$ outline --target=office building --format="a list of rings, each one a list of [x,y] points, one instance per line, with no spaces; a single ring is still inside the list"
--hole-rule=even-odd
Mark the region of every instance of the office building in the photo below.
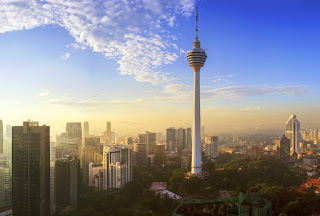
[[[50,126],[39,126],[39,122],[33,122],[29,121],[27,122],[23,122],[23,126],[14,126],[12,129],[12,205],[13,215],[19,215],[46,216],[50,215]]]
[[[147,149],[147,153],[148,155],[153,154],[155,154],[156,137],[156,133],[152,133],[147,131],[146,134],[146,139]]]
[[[186,144],[186,136],[185,129],[181,128],[180,128],[176,130],[177,152],[180,153],[181,153],[181,151],[187,147]]]
[[[58,137],[57,136],[57,141],[58,145],[56,148],[56,154],[57,158],[60,158],[66,155],[70,155],[71,156],[80,158],[81,154],[81,140],[77,138],[68,138],[63,135],[65,134],[63,134]]]
[[[156,144],[155,149],[155,153],[154,164],[160,166],[164,166],[162,165],[166,164],[166,159],[165,144]]]
[[[138,143],[145,144],[147,143],[147,135],[145,134],[138,134]]]
[[[214,158],[219,156],[219,151],[218,136],[207,136],[205,139],[205,155],[208,157]]]
[[[300,126],[300,122],[297,120],[296,115],[291,115],[289,119],[286,123],[286,136],[289,140],[290,138],[290,154],[296,153],[298,156],[300,153],[300,147],[301,137]]]
[[[137,166],[145,164],[147,161],[147,144],[143,143],[135,143],[134,146],[134,165]]]
[[[106,127],[106,136],[109,140],[110,141],[111,141],[111,137],[112,136],[111,132],[112,134],[111,129],[111,122],[107,122]]]
[[[82,158],[83,164],[83,182],[87,184],[88,184],[89,180],[89,164],[90,162],[94,162],[95,156],[96,150],[95,152],[95,147],[93,146],[88,145],[87,147],[86,145],[83,151],[83,160]]]
[[[0,154],[0,208],[11,205],[11,192],[10,175],[9,160],[8,156],[4,154]]]
[[[118,147],[104,147],[103,162],[103,187],[104,189],[113,188],[122,188],[124,185],[132,180],[132,149],[116,146]]]
[[[134,143],[134,141],[132,137],[126,137],[126,145],[133,145]]]
[[[3,131],[3,123],[1,119],[0,122],[0,154],[4,154],[4,146]]]
[[[56,143],[54,142],[50,142],[50,207],[51,215],[53,215],[55,214],[54,201],[54,168],[56,157]]]
[[[193,125],[192,134],[193,132],[192,139],[192,158],[191,173],[195,174],[199,174],[202,172],[201,163],[201,138],[200,129],[201,125],[200,114],[200,70],[204,64],[206,60],[207,56],[204,49],[201,49],[200,42],[198,39],[198,9],[196,12],[196,36],[195,40],[193,44],[193,50],[188,51],[187,57],[188,61],[194,72],[194,91],[193,104],[194,102],[193,111]]]
[[[90,137],[89,136],[89,122],[84,122],[84,138]]]
[[[191,163],[191,152],[186,148],[182,150],[181,153],[181,169],[183,169],[189,171],[190,171]]]
[[[166,151],[170,153],[172,152],[176,152],[176,129],[173,127],[171,127],[166,130]]]
[[[289,163],[290,161],[290,141],[284,134],[281,139],[277,140],[276,139],[277,153],[277,158],[281,160],[281,161],[285,163]]]
[[[191,128],[187,128],[186,131],[186,142],[187,148],[191,153],[192,147],[192,132]]]
[[[78,209],[79,195],[80,170],[80,162],[77,158],[70,156],[64,156],[64,157],[55,161],[55,179],[54,177],[55,184],[54,189],[55,187],[55,201],[56,213],[59,214],[65,207],[70,206],[76,210]]]

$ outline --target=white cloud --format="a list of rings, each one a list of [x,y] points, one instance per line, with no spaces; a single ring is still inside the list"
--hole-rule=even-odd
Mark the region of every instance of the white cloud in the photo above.
[[[68,52],[63,55],[61,57],[62,60],[66,60],[70,58],[70,53]]]
[[[208,86],[204,86],[203,90],[201,92],[201,99],[205,100],[224,99],[233,99],[237,98],[257,96],[272,95],[285,95],[298,96],[304,94],[308,92],[303,85],[289,85],[285,86],[232,86],[217,88],[213,88]],[[164,87],[163,92],[169,94],[173,96],[186,97],[192,97],[192,87],[182,84],[170,84],[165,86]]]
[[[49,0],[45,1],[37,0],[10,0],[0,4],[0,33],[29,29],[45,25],[52,24],[58,25],[68,30],[71,36],[75,38],[75,42],[72,46],[77,49],[82,48],[89,47],[95,52],[100,52],[108,58],[116,59],[119,64],[119,68],[120,74],[133,76],[138,82],[149,82],[153,84],[160,84],[168,82],[173,79],[165,73],[161,71],[161,66],[173,63],[179,57],[180,53],[176,46],[172,41],[172,36],[166,32],[162,33],[163,25],[173,26],[177,16],[190,16],[194,8],[195,0],[109,0],[105,1],[101,0]]]
[[[50,91],[45,89],[41,89],[39,95],[41,97],[45,96],[50,94]]]

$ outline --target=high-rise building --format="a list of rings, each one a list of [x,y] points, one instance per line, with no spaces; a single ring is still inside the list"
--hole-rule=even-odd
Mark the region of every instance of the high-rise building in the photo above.
[[[147,135],[145,134],[138,134],[138,143],[145,144],[147,143]]]
[[[50,126],[39,126],[39,122],[33,122],[29,121],[27,122],[23,122],[23,126],[14,126],[12,129],[12,194],[12,205],[13,215],[19,215],[46,216],[50,215]]]
[[[137,166],[144,164],[147,162],[147,144],[143,143],[135,143],[134,146],[134,165]]]
[[[0,154],[4,154],[4,148],[3,133],[3,123],[1,119],[0,122]]]
[[[96,153],[98,153],[102,155],[103,153],[103,143],[102,145],[100,137],[88,137],[90,138],[85,138],[85,146],[84,144],[85,148],[87,146],[93,146],[95,149]]]
[[[284,134],[283,137],[281,138],[282,139],[276,140],[277,152],[277,158],[281,160],[281,161],[285,163],[289,163],[290,159],[290,141]]]
[[[57,149],[57,158],[60,158],[66,155],[74,156],[79,158],[81,155],[81,148],[80,150],[81,144],[81,140],[77,138],[66,138],[63,136],[59,136],[57,140],[58,146],[56,147]]]
[[[155,153],[154,164],[160,166],[164,165],[166,163],[166,159],[165,144],[156,144],[155,149]]]
[[[147,153],[148,155],[153,154],[155,154],[156,137],[156,133],[152,133],[147,131],[146,134],[146,139],[147,149]]]
[[[111,122],[107,122],[106,127],[106,135],[110,140],[111,138]]]
[[[83,182],[87,184],[88,184],[89,180],[89,164],[90,162],[94,162],[95,152],[96,154],[95,148],[94,146],[88,145],[87,147],[86,145],[83,151],[83,160],[82,158],[83,164]]]
[[[126,137],[126,145],[133,145],[134,143],[133,138],[131,137]]]
[[[55,161],[55,187],[54,185],[55,191],[55,199],[56,213],[60,213],[65,207],[70,206],[76,210],[78,209],[79,195],[80,170],[80,162],[77,158],[70,156],[66,156],[62,158]]]
[[[5,206],[9,206],[11,203],[11,194],[10,175],[9,160],[8,156],[4,154],[0,154],[0,208]]]
[[[191,153],[192,147],[192,132],[191,128],[187,128],[186,131],[186,140],[187,148]]]
[[[7,138],[11,139],[12,137],[12,129],[11,125],[6,125],[6,132]]]
[[[81,159],[82,153],[82,129],[81,122],[68,122],[66,125],[66,136],[65,138],[69,139],[78,140],[78,156],[77,154],[78,159]],[[65,142],[70,144],[75,141],[71,141],[71,143],[69,142]],[[65,154],[60,155],[63,156],[67,154]]]
[[[190,171],[191,161],[191,152],[186,148],[182,150],[181,153],[181,169],[183,169],[189,171]]]
[[[89,122],[84,122],[84,138],[89,137]]]
[[[202,126],[201,133],[201,139],[205,139],[205,130],[204,126]]]
[[[186,136],[185,129],[181,128],[180,128],[176,130],[177,146],[177,152],[181,153],[182,150],[186,148]]]
[[[193,44],[193,50],[190,50],[187,55],[187,58],[191,67],[193,68],[194,74],[194,95],[193,99],[194,105],[193,116],[192,145],[192,158],[191,173],[195,174],[199,174],[202,172],[201,163],[201,138],[200,129],[201,125],[200,114],[200,69],[204,64],[206,60],[207,56],[204,49],[201,49],[200,42],[198,39],[198,9],[196,12],[196,38]]]
[[[54,204],[54,168],[56,157],[56,143],[54,142],[50,142],[50,207],[51,215],[54,215],[55,211]]]
[[[104,189],[113,188],[122,188],[124,185],[132,180],[132,149],[121,147],[117,146],[119,147],[104,147],[103,162],[103,187]]]
[[[207,157],[212,157],[210,158],[218,157],[219,155],[219,149],[218,140],[218,136],[207,136],[205,139],[205,153]]]
[[[89,180],[88,185],[95,188],[99,191],[102,190],[103,186],[102,184],[103,180],[103,163],[101,162],[96,163],[92,162],[90,162],[89,165]]]
[[[166,151],[169,152],[175,152],[176,150],[176,129],[173,127],[171,127],[166,130]]]
[[[82,129],[81,122],[69,122],[66,124],[66,128],[67,138],[72,139],[78,138],[78,139],[82,140]]]
[[[286,123],[286,136],[289,140],[290,138],[290,154],[292,155],[293,153],[300,154],[300,145],[301,137],[300,126],[300,122],[297,120],[296,115],[291,115],[289,119]]]

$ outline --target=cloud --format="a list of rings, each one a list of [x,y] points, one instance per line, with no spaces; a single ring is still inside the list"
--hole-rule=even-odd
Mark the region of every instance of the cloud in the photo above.
[[[204,86],[203,90],[201,90],[201,99],[205,100],[226,99],[235,99],[245,97],[249,97],[269,95],[285,95],[298,96],[309,92],[305,88],[305,86],[301,85],[274,86],[262,86],[256,85],[258,86],[230,86],[226,87],[214,88],[208,86]],[[163,92],[169,94],[173,96],[186,97],[192,97],[192,87],[182,84],[169,84],[164,87]]]
[[[298,96],[304,94],[308,92],[303,85],[290,85],[286,86],[231,86],[213,89],[208,90],[202,92],[202,98],[210,100],[210,99],[227,98],[233,98],[252,97],[256,96],[273,95],[285,95]]]
[[[50,94],[50,91],[45,89],[41,89],[39,95],[41,97],[45,96]]]
[[[171,103],[180,103],[186,101],[192,101],[193,91],[191,86],[180,84],[169,84],[164,86],[162,93],[166,94],[163,96],[143,97],[130,100],[96,100],[92,99],[84,100],[77,100],[72,98],[66,97],[56,97],[49,100],[45,101],[45,103],[66,106],[72,106],[76,107],[85,108],[99,107],[103,108],[110,105],[142,104]],[[295,86],[233,86],[221,88],[212,89],[204,91],[201,91],[201,100],[205,101],[212,100],[236,99],[246,97],[270,95],[285,95],[298,96],[307,93],[304,86],[297,85]],[[249,112],[253,112],[260,111],[262,107],[247,107],[242,110]],[[159,96],[161,93],[158,92]]]
[[[247,107],[243,109],[245,110],[243,111],[250,112],[256,112],[261,110],[261,107]]]
[[[68,30],[70,35],[76,40],[71,46],[77,49],[91,48],[93,52],[100,52],[108,58],[115,59],[119,65],[119,74],[133,76],[138,82],[148,82],[156,85],[170,82],[173,79],[165,73],[161,71],[161,66],[175,62],[181,53],[177,46],[173,41],[174,36],[163,27],[166,26],[174,26],[177,16],[190,16],[194,8],[195,0],[106,0],[48,0],[44,1],[36,0],[31,1],[27,0],[11,0],[2,5],[0,11],[0,33],[20,30],[24,30],[46,25],[58,25]]]
[[[62,60],[66,60],[70,58],[70,53],[68,52],[63,55],[61,57]]]

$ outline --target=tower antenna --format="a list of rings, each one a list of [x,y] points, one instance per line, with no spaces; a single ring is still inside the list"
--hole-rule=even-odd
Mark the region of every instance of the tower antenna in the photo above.
[[[198,4],[196,7],[196,41],[198,41]]]

